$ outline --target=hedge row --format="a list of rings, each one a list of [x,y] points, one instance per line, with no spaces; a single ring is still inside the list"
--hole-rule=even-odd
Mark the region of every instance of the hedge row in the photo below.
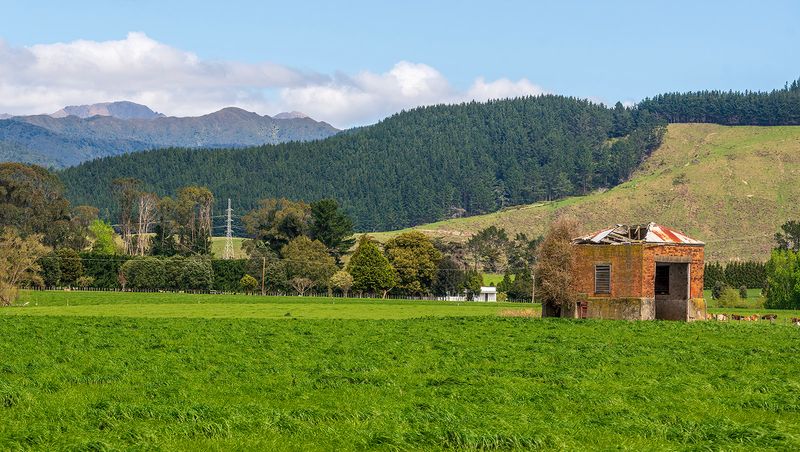
[[[762,289],[766,286],[767,277],[766,264],[762,262],[748,261],[743,262],[730,262],[725,264],[717,263],[708,263],[705,265],[704,278],[704,286],[709,289],[713,288],[718,280],[729,287],[738,288],[743,286],[753,289]]]
[[[246,274],[246,260],[233,260],[211,259],[204,257],[137,257],[88,253],[71,256],[62,256],[55,253],[42,260],[43,278],[48,286],[69,285],[76,285],[76,276],[84,276],[83,281],[90,281],[87,287],[106,289],[121,289],[120,273],[122,273],[127,287],[145,289],[215,290],[229,292],[239,291],[241,278]],[[73,268],[72,273],[78,272],[79,274],[66,280],[61,268]],[[78,258],[80,263],[75,265]]]

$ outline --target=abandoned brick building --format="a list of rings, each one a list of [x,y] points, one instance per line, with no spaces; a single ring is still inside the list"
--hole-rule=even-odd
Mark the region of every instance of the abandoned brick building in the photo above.
[[[563,317],[642,320],[658,319],[691,321],[705,318],[705,304],[703,298],[704,243],[660,225],[650,224],[629,226],[620,225],[573,240],[574,253],[572,287],[578,295],[574,303],[562,307],[543,305],[543,317],[559,316]]]

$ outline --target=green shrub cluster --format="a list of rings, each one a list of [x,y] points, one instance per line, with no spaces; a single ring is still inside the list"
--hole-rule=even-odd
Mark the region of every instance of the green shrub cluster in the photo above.
[[[111,255],[89,252],[81,254],[60,250],[40,259],[41,275],[46,287],[73,286],[107,289],[121,289],[124,281],[126,289],[206,290],[215,290],[229,292],[240,291],[240,281],[245,274],[246,260],[232,260],[212,259],[206,256],[138,257],[119,255]]]
[[[765,307],[773,309],[800,309],[800,252],[796,252],[791,250],[774,250],[767,265],[767,284],[766,291],[767,298],[765,303]]]
[[[241,259],[231,260],[215,259],[211,261],[214,277],[213,289],[218,291],[233,292],[240,290],[240,281],[245,276],[247,260]]]

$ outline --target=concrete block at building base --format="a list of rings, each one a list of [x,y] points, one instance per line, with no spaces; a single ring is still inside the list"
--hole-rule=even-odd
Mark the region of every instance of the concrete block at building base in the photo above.
[[[640,297],[591,297],[581,294],[577,301],[559,309],[543,305],[542,317],[549,317],[609,319],[618,320],[664,320],[687,321],[704,320],[706,316],[706,306],[702,297],[688,300],[675,300]]]

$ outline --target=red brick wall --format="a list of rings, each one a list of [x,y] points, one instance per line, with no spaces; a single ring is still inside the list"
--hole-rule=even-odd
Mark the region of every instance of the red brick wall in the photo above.
[[[704,247],[700,246],[678,245],[633,244],[627,245],[582,245],[575,245],[575,254],[573,264],[573,289],[580,294],[586,294],[590,297],[639,297],[654,298],[655,261],[657,256],[690,257],[691,298],[703,298]],[[594,268],[595,264],[611,264],[611,294],[594,294]]]
[[[579,293],[588,294],[589,297],[642,297],[642,263],[644,247],[640,244],[634,245],[575,245],[575,255],[573,265],[573,288]],[[594,268],[595,264],[611,264],[611,294],[594,294]]]
[[[704,260],[704,246],[676,245],[663,245],[647,244],[644,250],[643,281],[654,281],[656,261],[657,257],[661,256],[678,257],[687,257],[691,258],[690,269],[690,298],[703,298]],[[651,283],[646,285],[649,289],[648,294],[643,296],[654,297],[654,285]]]

